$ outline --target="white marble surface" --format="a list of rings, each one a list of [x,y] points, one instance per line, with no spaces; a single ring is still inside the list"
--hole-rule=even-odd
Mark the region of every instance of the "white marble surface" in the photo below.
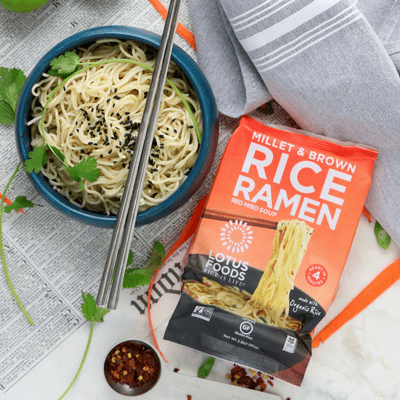
[[[273,388],[269,387],[270,391],[279,395],[285,400],[351,400],[400,399],[400,347],[398,341],[400,329],[400,282],[397,282],[370,306],[339,330],[324,343],[314,350],[302,387],[295,387],[275,379]],[[146,318],[135,315],[130,305],[131,293],[124,291],[118,309],[105,316],[105,322],[95,327],[91,348],[82,372],[75,385],[65,398],[69,400],[111,400],[127,398],[113,393],[105,381],[102,368],[106,352],[118,341],[134,337],[152,342]],[[5,400],[29,400],[33,399],[52,400],[59,398],[74,376],[84,351],[89,333],[89,324],[86,323],[57,348],[4,395],[0,397]],[[375,240],[373,226],[362,216],[342,277],[339,291],[320,328],[327,323],[384,268],[399,257],[399,249],[394,243],[386,250],[380,249]],[[162,340],[163,331],[178,299],[177,295],[168,294],[162,297],[160,307],[153,314],[155,322],[160,327],[155,331],[161,348],[169,362],[168,368],[180,367],[180,372],[194,375],[206,356],[178,345]],[[218,359],[209,378],[227,383],[225,375],[232,365]],[[166,384],[164,398],[187,400],[185,393],[167,396],[169,389]],[[179,261],[181,254],[175,259],[168,262]],[[248,391],[250,400],[253,392]],[[196,393],[190,393],[196,399]]]

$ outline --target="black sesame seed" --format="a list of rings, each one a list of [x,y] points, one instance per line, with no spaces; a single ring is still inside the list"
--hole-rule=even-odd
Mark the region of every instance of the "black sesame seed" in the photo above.
[[[112,153],[112,149],[108,151],[108,154],[111,154]]]

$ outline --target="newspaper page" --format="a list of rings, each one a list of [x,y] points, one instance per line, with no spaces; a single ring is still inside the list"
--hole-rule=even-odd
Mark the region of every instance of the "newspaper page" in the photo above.
[[[0,273],[0,385],[0,398],[73,333],[86,321],[81,312],[81,291],[96,295],[112,234],[111,230],[97,228],[79,223],[63,215],[46,203],[36,191],[22,168],[18,173],[7,194],[8,198],[13,199],[22,194],[39,206],[22,213],[12,213],[3,215],[3,233],[5,256],[11,279],[22,301],[34,321],[33,327],[29,324],[17,305],[7,284],[4,272]],[[161,34],[165,22],[148,0],[50,0],[46,5],[32,12],[20,14],[8,11],[0,7],[0,66],[8,68],[19,68],[27,75],[40,58],[56,44],[65,38],[79,31],[97,26],[110,25],[124,25],[142,28]],[[211,172],[196,194],[176,212],[158,222],[136,229],[131,247],[134,254],[134,266],[139,267],[145,265],[155,241],[161,241],[167,249],[175,242],[200,198],[208,192],[227,140],[239,122],[221,115],[218,149]],[[0,125],[0,193],[4,189],[19,161],[14,136],[14,127],[10,125]],[[155,286],[151,299],[155,307],[159,298],[168,291],[179,290],[178,284],[180,272],[179,266],[169,268]],[[145,314],[148,293],[140,289],[129,292],[132,316]],[[289,126],[295,126],[294,122],[277,104],[273,104],[274,113],[269,116],[256,112],[254,116],[264,121]],[[180,22],[192,31],[191,19],[187,2],[183,1],[179,17]],[[174,41],[196,60],[195,51],[177,34]]]

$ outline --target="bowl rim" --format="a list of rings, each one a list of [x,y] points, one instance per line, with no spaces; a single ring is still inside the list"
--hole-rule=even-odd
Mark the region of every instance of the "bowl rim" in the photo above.
[[[203,134],[199,154],[195,164],[187,178],[175,192],[158,205],[138,213],[135,226],[141,226],[158,220],[175,211],[188,200],[200,186],[210,169],[215,153],[218,140],[219,118],[214,96],[206,78],[194,60],[178,46],[174,43],[171,60],[178,64],[193,86],[198,96],[202,113],[203,123]],[[115,38],[123,40],[134,40],[156,48],[160,45],[161,37],[155,33],[139,28],[124,26],[104,26],[84,30],[70,36],[60,42],[53,47],[40,59],[27,78],[20,94],[16,111],[15,133],[18,153],[23,164],[32,148],[30,144],[30,136],[26,125],[32,99],[31,88],[41,78],[42,74],[48,70],[50,61],[59,55],[83,45],[105,38]],[[56,191],[52,187],[41,173],[33,173],[27,174],[37,190],[45,200],[62,213],[68,216],[90,225],[106,228],[114,228],[117,216],[97,213],[80,208]]]

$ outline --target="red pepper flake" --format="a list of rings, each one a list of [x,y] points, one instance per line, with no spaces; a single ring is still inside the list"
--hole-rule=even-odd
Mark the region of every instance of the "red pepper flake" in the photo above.
[[[192,396],[191,395],[187,395],[187,400],[192,400]]]

